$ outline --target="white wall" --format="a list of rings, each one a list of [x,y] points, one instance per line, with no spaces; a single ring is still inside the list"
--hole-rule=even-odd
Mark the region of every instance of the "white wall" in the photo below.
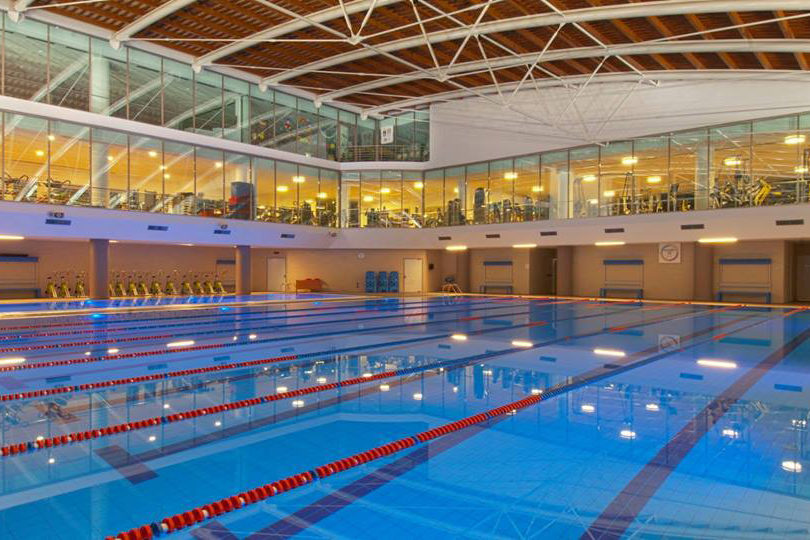
[[[629,81],[609,82],[613,76],[596,77],[560,121],[559,128],[541,124],[477,97],[431,105],[431,158],[428,168],[460,164],[587,144],[593,141],[610,141],[730,122],[810,110],[810,95],[807,91],[809,78],[805,73],[760,72],[714,73],[715,80],[693,80],[688,74],[660,75],[660,88]],[[514,103],[516,107],[542,119],[556,120],[570,102],[572,92],[558,88],[544,88],[539,99],[534,91],[521,92]],[[579,116],[585,119],[590,136],[584,136]],[[603,125],[620,103],[621,107],[602,130]],[[634,91],[625,102],[621,103],[630,90]]]

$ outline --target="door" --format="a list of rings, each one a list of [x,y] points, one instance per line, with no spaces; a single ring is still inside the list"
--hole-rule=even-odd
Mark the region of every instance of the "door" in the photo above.
[[[286,283],[286,258],[282,257],[269,257],[267,260],[267,290],[270,292],[284,292],[287,290]]]
[[[795,280],[796,294],[796,300],[804,302],[810,302],[810,255],[806,254],[797,255],[796,262],[796,276]]]
[[[423,292],[423,264],[422,259],[415,259],[407,258],[403,260],[402,291],[406,293],[419,293]]]

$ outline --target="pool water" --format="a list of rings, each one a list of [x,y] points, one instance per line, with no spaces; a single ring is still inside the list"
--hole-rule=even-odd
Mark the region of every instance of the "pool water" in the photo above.
[[[299,298],[249,298],[237,305],[199,304],[147,309],[6,317],[0,330],[0,405],[3,409],[0,467],[0,539],[51,539],[148,538],[159,532],[167,538],[223,539],[316,538],[802,538],[810,537],[810,448],[807,443],[810,378],[810,313],[802,309],[491,297]]]

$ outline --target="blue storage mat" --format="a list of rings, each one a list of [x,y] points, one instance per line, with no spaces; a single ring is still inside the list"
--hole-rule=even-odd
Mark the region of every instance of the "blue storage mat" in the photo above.
[[[399,275],[397,271],[389,272],[388,279],[388,292],[399,292]]]
[[[376,291],[376,282],[375,273],[372,271],[367,271],[365,274],[365,293],[372,293]]]
[[[388,279],[387,272],[378,272],[377,279],[377,292],[387,292],[388,288]]]

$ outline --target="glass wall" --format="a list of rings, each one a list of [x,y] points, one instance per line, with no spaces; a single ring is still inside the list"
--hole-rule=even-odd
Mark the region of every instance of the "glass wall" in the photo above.
[[[183,130],[336,161],[390,160],[395,161],[425,161],[429,159],[429,114],[427,110],[411,111],[378,119],[360,119],[358,114],[324,105],[317,108],[312,100],[272,90],[261,91],[258,85],[207,70],[195,74],[190,65],[125,46],[115,51],[107,41],[28,19],[15,23],[3,14],[2,43],[3,76],[0,90],[5,95]],[[381,123],[393,126],[393,140],[382,145],[378,135]]]
[[[801,203],[808,203],[810,113],[772,118],[483,162],[426,171],[388,170],[338,171],[72,123],[5,112],[0,117],[3,178],[0,194],[3,200],[104,208],[331,227],[385,227],[414,228],[519,222]],[[237,117],[230,125],[232,130],[275,137],[286,128],[270,124],[244,123]],[[323,135],[305,121],[297,122],[287,138],[294,146]],[[197,125],[198,119],[209,120],[214,108],[220,116],[232,114],[239,99],[188,115],[184,121]]]
[[[270,221],[334,227],[338,225],[337,214],[339,175],[337,171],[306,166],[182,143],[35,117],[5,113],[0,118],[2,122],[3,181],[0,193],[2,200],[99,207],[114,209],[248,220]]]

